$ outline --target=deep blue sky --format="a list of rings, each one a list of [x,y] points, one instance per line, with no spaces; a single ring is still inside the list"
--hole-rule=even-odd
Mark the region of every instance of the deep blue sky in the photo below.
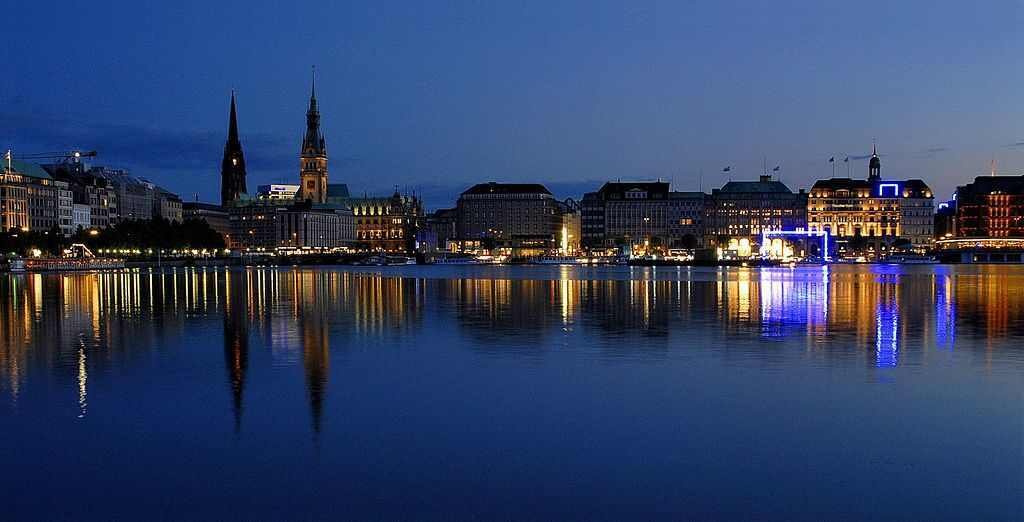
[[[728,180],[721,167],[731,165],[733,179],[753,179],[760,173],[763,159],[782,166],[783,180],[796,189],[832,173],[827,158],[866,155],[877,137],[886,177],[923,177],[942,195],[988,169],[992,157],[1004,173],[1024,171],[1024,8],[1019,1],[727,2],[416,2],[21,2],[5,7],[0,88],[0,146],[28,153],[76,147],[100,150],[96,163],[127,168],[183,194],[213,201],[219,192],[219,166],[226,130],[230,88],[237,88],[241,131],[249,169],[249,185],[295,180],[312,64],[318,66],[318,92],[329,149],[331,182],[347,182],[354,192],[385,193],[395,184],[425,192],[431,207],[446,205],[469,183],[488,180],[548,183],[560,196],[575,196],[607,179],[669,178],[679,190],[696,189],[702,171],[705,191]],[[852,160],[854,175],[866,172],[866,161]]]

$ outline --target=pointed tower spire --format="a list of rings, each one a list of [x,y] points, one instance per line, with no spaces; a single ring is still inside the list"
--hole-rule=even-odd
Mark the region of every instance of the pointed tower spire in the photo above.
[[[238,132],[236,106],[235,92],[232,88],[231,93],[229,121],[228,140],[229,142],[238,141]]]
[[[312,67],[312,81],[310,101],[309,108],[309,112],[318,112],[317,102],[316,97],[315,82],[316,76],[316,67],[314,64]]]
[[[326,141],[320,129],[320,117],[315,88],[315,66],[314,66],[309,108],[306,115],[307,127],[302,142],[300,153],[300,198],[315,203],[325,203],[327,191],[327,158]]]
[[[873,138],[873,145],[872,154],[869,163],[869,175],[868,177],[869,181],[878,181],[881,179],[880,172],[880,159],[877,153],[877,145]]]
[[[239,199],[240,195],[247,192],[245,163],[238,129],[235,92],[232,88],[230,103],[228,136],[225,145],[222,162],[221,179],[221,204],[225,206]]]

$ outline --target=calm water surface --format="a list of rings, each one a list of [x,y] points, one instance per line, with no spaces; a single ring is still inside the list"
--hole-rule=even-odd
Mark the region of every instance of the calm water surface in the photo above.
[[[1024,519],[1024,269],[1018,267],[847,267],[789,269],[674,269],[534,267],[432,267],[136,271],[72,274],[0,275],[0,492],[4,519],[87,518],[329,518],[552,519],[576,518],[943,519]]]

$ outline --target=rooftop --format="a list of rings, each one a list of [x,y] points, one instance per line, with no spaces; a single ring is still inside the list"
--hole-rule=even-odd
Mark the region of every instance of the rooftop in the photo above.
[[[719,191],[723,193],[783,193],[792,194],[793,192],[783,183],[779,181],[765,181],[731,181],[726,183]]]
[[[32,163],[16,160],[12,160],[11,163],[13,170],[25,176],[42,179],[52,179],[52,176],[48,173],[39,165]]]
[[[551,195],[551,193],[547,188],[540,184],[523,184],[503,183],[489,182],[475,185],[463,192],[462,195],[512,194],[544,194]]]

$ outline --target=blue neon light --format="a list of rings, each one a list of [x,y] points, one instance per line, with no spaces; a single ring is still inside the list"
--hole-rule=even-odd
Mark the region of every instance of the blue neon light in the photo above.
[[[878,195],[884,197],[887,188],[892,188],[892,197],[899,197],[900,192],[900,188],[898,183],[880,183],[878,186]]]

